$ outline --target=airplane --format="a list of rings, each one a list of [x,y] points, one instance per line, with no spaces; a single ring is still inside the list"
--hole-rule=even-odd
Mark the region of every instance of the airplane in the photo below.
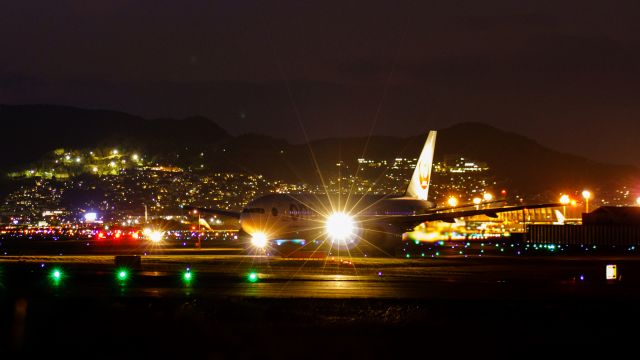
[[[477,204],[460,205],[453,207],[439,207],[428,199],[428,195],[437,131],[430,131],[419,158],[405,193],[401,196],[387,195],[362,195],[346,197],[337,195],[291,194],[269,194],[250,201],[241,212],[197,208],[198,210],[238,219],[241,227],[239,238],[249,251],[276,254],[283,243],[294,242],[298,248],[315,251],[321,247],[339,250],[353,251],[357,248],[361,253],[375,255],[391,255],[402,243],[402,234],[411,231],[420,224],[431,221],[455,222],[459,218],[483,214],[492,217],[497,217],[497,213],[517,210],[559,206],[559,204],[545,204],[493,207],[483,207],[495,201],[484,202],[482,208]],[[184,209],[196,209],[185,205]]]

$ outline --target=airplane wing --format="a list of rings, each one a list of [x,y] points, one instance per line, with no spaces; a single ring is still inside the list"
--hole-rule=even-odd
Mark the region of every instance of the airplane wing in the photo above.
[[[430,221],[441,221],[453,223],[456,218],[461,218],[479,215],[485,215],[491,217],[497,217],[498,213],[522,210],[555,207],[562,206],[560,203],[549,203],[545,204],[522,205],[512,206],[506,206],[495,208],[465,210],[453,211],[434,211],[425,214],[411,215],[396,215],[376,217],[376,221],[385,221],[398,227],[406,230],[410,230],[422,223]]]
[[[210,213],[216,215],[238,219],[240,218],[240,212],[235,212],[224,210],[212,208],[206,208],[191,206],[182,205],[181,208],[185,210],[190,211],[196,210],[199,212],[206,213]]]

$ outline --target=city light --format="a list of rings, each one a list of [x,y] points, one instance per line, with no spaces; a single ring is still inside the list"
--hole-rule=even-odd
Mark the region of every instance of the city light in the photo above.
[[[490,193],[484,193],[483,198],[486,201],[491,201],[493,199],[493,195]]]
[[[560,197],[560,203],[564,205],[568,205],[571,201],[570,197],[567,195],[565,194]]]
[[[353,235],[355,228],[353,220],[351,216],[342,212],[337,212],[329,216],[326,222],[326,232],[335,240],[345,240],[349,237]]]
[[[95,222],[97,218],[97,213],[93,212],[88,212],[90,213],[85,213],[84,218],[86,222]]]
[[[453,197],[449,197],[448,201],[447,202],[450,207],[456,207],[458,205],[458,201],[457,198]]]
[[[482,199],[478,197],[474,197],[473,199],[473,203],[476,205],[479,205],[482,201]]]
[[[139,155],[137,154],[133,154],[132,156],[132,160],[134,161],[138,161],[139,159]]]
[[[251,239],[251,243],[254,247],[259,248],[261,249],[266,247],[268,238],[266,234],[262,232],[257,232],[253,234]]]

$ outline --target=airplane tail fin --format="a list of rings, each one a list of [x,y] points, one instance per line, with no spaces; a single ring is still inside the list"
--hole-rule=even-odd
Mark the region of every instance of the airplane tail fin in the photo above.
[[[437,132],[435,131],[430,131],[417,163],[410,182],[404,196],[421,200],[427,200],[429,184],[430,182],[434,151]]]

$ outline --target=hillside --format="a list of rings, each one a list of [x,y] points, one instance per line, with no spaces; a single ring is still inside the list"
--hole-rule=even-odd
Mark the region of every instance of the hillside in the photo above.
[[[284,140],[256,134],[249,134],[233,137],[211,120],[200,117],[181,119],[147,119],[114,111],[90,110],[56,106],[32,106],[0,106],[3,133],[9,134],[0,145],[0,150],[5,154],[0,161],[0,168],[6,170],[38,160],[43,154],[57,148],[87,148],[101,146],[120,146],[139,150],[151,157],[188,166],[204,163],[209,170],[224,170],[263,174],[269,177],[291,181],[318,182],[315,163],[326,178],[337,172],[336,162],[343,161],[347,165],[342,171],[353,171],[356,167],[356,159],[360,157],[391,160],[397,157],[417,157],[427,134],[406,138],[380,136],[353,138],[333,138],[314,141],[308,144],[291,144]],[[439,130],[435,158],[440,161],[447,155],[458,155],[488,163],[493,174],[513,190],[522,194],[554,194],[571,189],[612,187],[637,182],[640,178],[640,170],[632,166],[606,164],[549,149],[522,135],[506,132],[481,123],[463,123]]]

